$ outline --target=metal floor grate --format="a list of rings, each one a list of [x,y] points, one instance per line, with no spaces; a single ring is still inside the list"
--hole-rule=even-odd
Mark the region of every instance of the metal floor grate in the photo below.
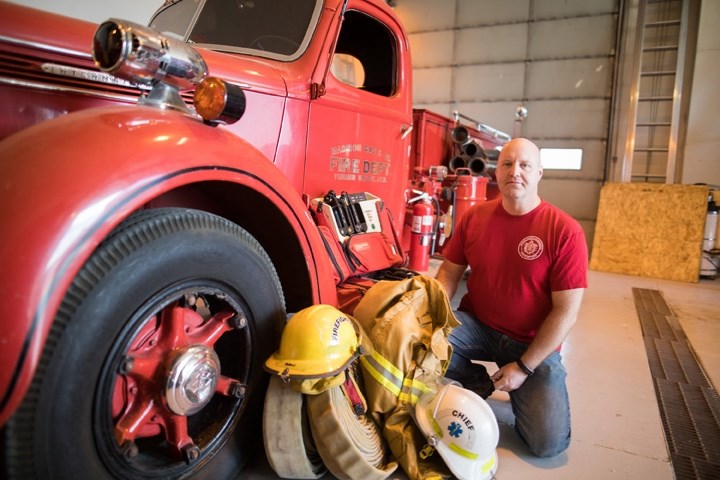
[[[643,333],[645,345],[671,461],[677,480],[706,479],[720,480],[720,397],[699,363],[677,318],[667,304],[661,292],[656,290],[633,288],[633,294]]]

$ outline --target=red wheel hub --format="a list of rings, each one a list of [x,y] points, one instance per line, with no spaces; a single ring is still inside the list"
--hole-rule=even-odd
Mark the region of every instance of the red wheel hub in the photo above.
[[[112,414],[115,425],[115,437],[119,446],[134,445],[135,439],[163,435],[166,442],[179,453],[184,453],[189,461],[198,455],[188,431],[187,417],[201,410],[216,394],[238,396],[240,381],[220,375],[220,361],[213,347],[216,341],[226,332],[235,328],[231,321],[236,315],[231,311],[222,311],[211,315],[208,310],[205,318],[193,308],[172,304],[148,320],[133,339],[125,354],[115,381],[112,402]]]

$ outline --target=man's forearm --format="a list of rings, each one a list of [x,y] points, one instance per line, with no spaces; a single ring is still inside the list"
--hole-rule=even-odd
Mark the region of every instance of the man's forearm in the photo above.
[[[576,322],[584,289],[577,289],[553,293],[554,307],[539,329],[535,338],[521,358],[522,362],[531,369],[535,368],[563,342]]]
[[[445,260],[441,265],[435,277],[436,280],[442,285],[450,301],[454,297],[457,291],[458,285],[467,267],[466,265],[455,264],[447,260]]]
[[[457,285],[452,283],[453,282],[448,281],[447,277],[443,276],[439,271],[438,274],[435,278],[443,287],[447,295],[449,300],[453,300],[452,299],[457,291]]]

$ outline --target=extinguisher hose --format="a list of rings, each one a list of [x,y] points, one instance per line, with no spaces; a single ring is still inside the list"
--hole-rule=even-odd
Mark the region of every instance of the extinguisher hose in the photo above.
[[[435,246],[437,235],[439,228],[440,218],[441,214],[440,209],[440,204],[436,196],[432,195],[432,200],[435,210],[435,220],[433,226],[432,237],[430,245],[430,256],[434,255],[435,251]]]
[[[452,190],[451,189],[452,195],[452,203],[451,224],[451,228],[450,235],[451,237],[456,227],[456,210],[457,187],[456,184]]]

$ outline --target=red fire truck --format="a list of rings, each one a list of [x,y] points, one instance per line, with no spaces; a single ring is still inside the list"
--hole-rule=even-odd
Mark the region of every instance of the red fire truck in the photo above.
[[[460,203],[482,200],[491,189],[492,151],[509,139],[498,131],[412,108],[408,39],[395,13],[381,0],[275,0],[271,1],[167,0],[146,27],[115,18],[96,25],[0,1],[0,211],[4,224],[1,246],[0,420],[5,472],[9,478],[232,478],[262,434],[259,420],[266,380],[262,362],[276,349],[288,313],[323,302],[348,311],[373,279],[405,275],[411,244],[433,252],[443,242],[412,237],[429,231],[413,228],[412,213],[417,204],[431,205],[432,235],[448,237]],[[462,147],[470,141],[483,153],[481,166]]]

